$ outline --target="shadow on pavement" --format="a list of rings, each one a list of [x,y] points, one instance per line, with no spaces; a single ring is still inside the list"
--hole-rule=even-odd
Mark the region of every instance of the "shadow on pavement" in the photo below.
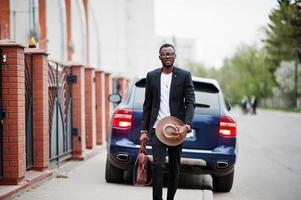
[[[183,172],[180,176],[179,187],[177,188],[186,189],[197,189],[208,190],[212,190],[212,179],[210,175],[195,175],[184,173]],[[132,185],[131,175],[127,173],[125,173],[124,177],[124,181],[122,183],[118,183],[116,184],[127,185]],[[167,187],[168,179],[168,174],[164,174],[164,187]]]

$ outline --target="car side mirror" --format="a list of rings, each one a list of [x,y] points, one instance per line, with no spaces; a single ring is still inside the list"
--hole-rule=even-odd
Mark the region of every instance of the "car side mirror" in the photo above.
[[[226,101],[226,107],[228,111],[230,111],[232,107],[228,101]]]
[[[112,94],[111,96],[110,94],[108,100],[113,103],[119,104],[120,103],[122,99],[121,95],[117,94]]]

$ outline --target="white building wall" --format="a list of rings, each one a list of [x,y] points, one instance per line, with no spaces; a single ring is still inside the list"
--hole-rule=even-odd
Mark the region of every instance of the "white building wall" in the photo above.
[[[85,12],[82,0],[75,0],[71,1],[71,48],[73,53],[72,54],[72,63],[81,64],[85,64],[87,63],[86,58],[86,48],[85,44],[86,38],[86,27]]]
[[[67,58],[66,53],[67,55],[66,38],[66,16],[65,1],[63,0],[46,0],[46,10],[47,42],[47,52],[51,54],[48,56],[50,60],[59,61],[57,62],[65,63],[67,62]]]
[[[161,66],[157,65],[158,56],[154,31],[155,27],[154,20],[154,2],[150,0],[127,0],[127,6],[126,10],[127,14],[126,21],[127,25],[126,30],[127,43],[126,47],[127,57],[128,76],[133,76],[137,75],[146,74],[146,72]]]
[[[100,68],[105,71],[108,71],[114,73],[119,72],[125,69],[125,8],[124,10],[126,0],[91,0],[91,4],[95,9],[95,13],[96,19],[98,23],[100,44],[100,61],[101,65]]]
[[[89,22],[89,41],[90,45],[89,54],[89,65],[97,69],[100,69],[101,63],[100,56],[100,49],[99,32],[98,28],[99,29],[96,17],[97,9],[95,13],[95,10],[93,6],[92,6],[90,2],[89,3],[89,18],[88,16]]]
[[[38,5],[36,0],[10,0],[10,20],[11,24],[10,29],[10,38],[15,41],[25,46],[29,46],[27,45],[30,36],[30,32],[34,30],[34,24],[37,25],[38,23],[38,15]],[[37,29],[38,27],[37,26],[35,31],[39,31]],[[33,14],[34,11],[34,16]],[[39,38],[34,38],[37,39]]]
[[[151,69],[156,68],[156,61],[158,57],[154,32],[154,6],[153,0],[91,0],[91,4],[95,10],[98,23],[100,39],[101,69],[107,71],[111,72],[115,75],[119,75],[126,76],[130,78],[136,75],[142,74]]]

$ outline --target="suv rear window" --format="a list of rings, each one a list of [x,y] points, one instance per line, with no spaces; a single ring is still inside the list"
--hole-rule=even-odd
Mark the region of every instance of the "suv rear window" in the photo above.
[[[193,82],[195,90],[195,101],[196,105],[195,110],[195,114],[215,115],[219,115],[219,94],[218,96],[219,90],[213,84],[200,82]],[[142,79],[135,84],[134,97],[134,109],[137,109],[142,110],[143,108],[144,99],[145,91],[145,79]]]

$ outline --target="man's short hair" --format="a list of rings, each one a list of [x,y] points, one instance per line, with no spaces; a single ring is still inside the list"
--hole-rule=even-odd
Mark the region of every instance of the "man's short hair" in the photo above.
[[[172,47],[175,52],[175,47],[172,45],[168,43],[166,43],[162,45],[161,46],[159,49],[159,55],[161,52],[162,47],[163,48]]]

